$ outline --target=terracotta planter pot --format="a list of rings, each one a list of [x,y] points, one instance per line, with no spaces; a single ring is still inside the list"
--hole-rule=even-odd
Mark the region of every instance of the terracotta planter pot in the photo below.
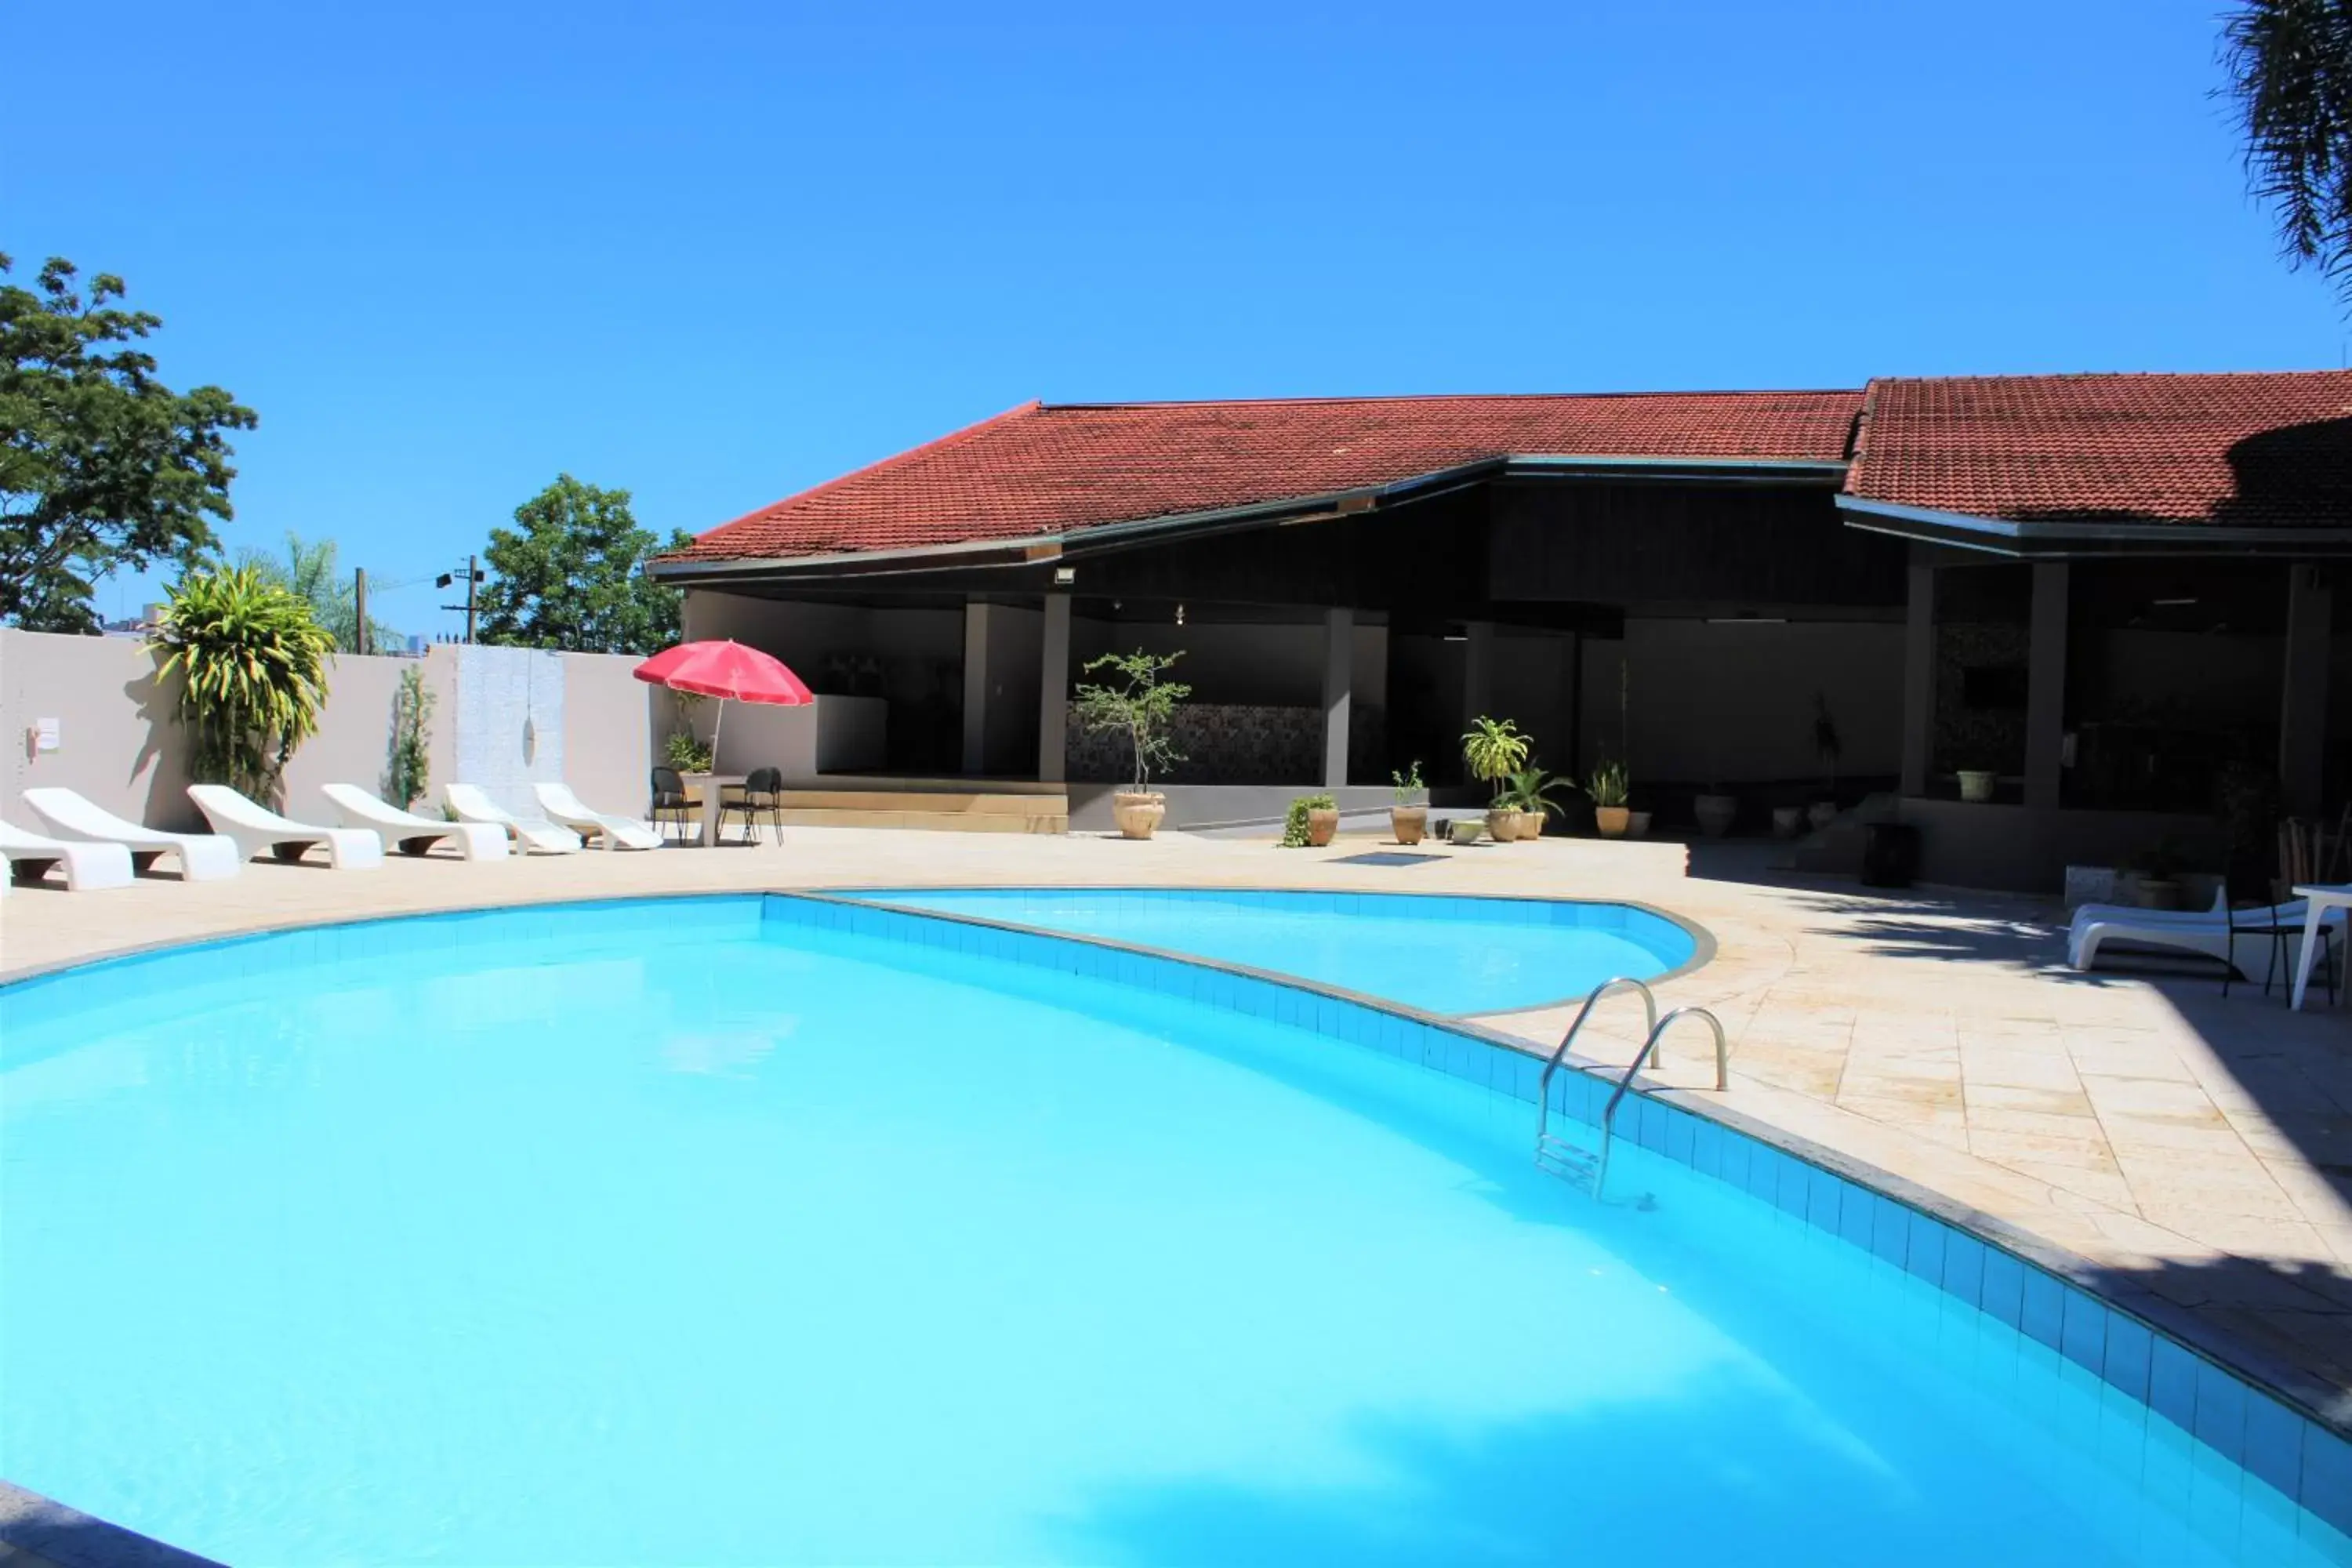
[[[1318,847],[1328,846],[1336,837],[1340,816],[1336,808],[1311,808],[1307,815],[1309,846]]]
[[[1497,843],[1508,843],[1517,839],[1518,826],[1518,813],[1513,810],[1497,808],[1486,812],[1485,824],[1488,837]]]
[[[1722,837],[1727,833],[1738,814],[1738,797],[1718,794],[1702,794],[1694,798],[1694,811],[1700,829],[1707,837],[1713,838]]]
[[[1393,806],[1391,810],[1392,837],[1398,844],[1407,846],[1416,845],[1422,842],[1426,833],[1428,822],[1428,809],[1423,806]]]
[[[1625,836],[1630,825],[1631,812],[1623,806],[1595,806],[1595,826],[1601,837],[1613,838]]]
[[[1544,833],[1547,822],[1548,814],[1540,811],[1521,811],[1517,814],[1517,835],[1518,841],[1530,841],[1539,838]]]
[[[1646,811],[1628,811],[1628,836],[1635,837],[1645,837],[1650,833],[1653,813]]]
[[[1165,815],[1165,798],[1161,794],[1121,791],[1114,795],[1114,819],[1122,836],[1131,839],[1150,839]]]

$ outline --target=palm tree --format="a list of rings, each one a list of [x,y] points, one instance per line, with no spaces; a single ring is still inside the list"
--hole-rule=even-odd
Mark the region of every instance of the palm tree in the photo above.
[[[355,586],[349,574],[338,570],[338,544],[331,539],[310,543],[289,530],[283,558],[250,549],[240,552],[237,565],[257,572],[266,581],[309,603],[318,622],[331,637],[337,652],[358,652]],[[368,622],[370,649],[378,652],[399,647],[405,639],[394,628],[371,616]]]
[[[2276,215],[2284,255],[2294,267],[2312,264],[2336,281],[2340,296],[2352,306],[2352,0],[2248,0],[2226,21],[2221,56],[2243,128],[2250,184]]]

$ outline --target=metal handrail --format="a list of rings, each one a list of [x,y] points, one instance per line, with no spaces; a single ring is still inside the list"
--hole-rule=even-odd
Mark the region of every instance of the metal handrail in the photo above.
[[[1592,990],[1546,1064],[1539,1079],[1538,1099],[1538,1142],[1539,1148],[1548,1126],[1549,1102],[1548,1085],[1576,1036],[1600,1000],[1611,991],[1628,987],[1640,993],[1645,1008],[1645,1026],[1654,1044],[1660,1021],[1654,994],[1643,981],[1622,976],[1609,979]]]
[[[1631,1081],[1646,1060],[1653,1058],[1662,1037],[1675,1021],[1688,1015],[1706,1021],[1715,1037],[1717,1066],[1716,1090],[1721,1092],[1727,1089],[1727,1038],[1719,1019],[1708,1009],[1698,1006],[1679,1007],[1655,1021],[1647,1038],[1622,1076],[1600,1119],[1601,1142],[1592,1192],[1597,1200],[1604,1189],[1612,1141],[1613,1118],[1622,1100],[1629,1091]]]

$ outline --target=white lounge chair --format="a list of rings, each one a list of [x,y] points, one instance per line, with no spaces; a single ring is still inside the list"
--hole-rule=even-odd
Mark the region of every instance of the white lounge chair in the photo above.
[[[70,841],[117,844],[126,848],[134,866],[143,870],[163,856],[177,858],[184,881],[226,879],[239,873],[244,858],[235,841],[217,835],[173,833],[152,829],[112,815],[69,788],[38,787],[23,791],[23,801],[58,837]]]
[[[370,830],[346,827],[320,827],[296,822],[263,806],[225,784],[190,784],[186,792],[216,833],[235,840],[243,858],[250,859],[266,853],[283,860],[297,860],[313,845],[326,848],[331,868],[342,870],[374,869],[383,863],[382,838]]]
[[[2235,966],[2251,979],[2257,962],[2268,972],[2274,942],[2286,945],[2281,959],[2290,961],[2295,956],[2307,910],[2302,900],[2231,911],[2225,889],[2218,891],[2213,905],[2203,910],[2165,910],[2106,904],[2084,904],[2075,910],[2069,926],[2068,962],[2075,970],[2091,970],[2102,950],[2200,954]],[[2340,950],[2346,931],[2342,911],[2334,911],[2324,921]]]
[[[572,853],[583,847],[580,835],[542,817],[522,817],[503,810],[477,786],[454,782],[445,786],[445,798],[462,821],[496,826],[510,835],[518,847],[525,852]]]
[[[57,839],[25,830],[0,820],[0,860],[12,873],[15,866],[62,865],[68,889],[80,891],[125,886],[133,880],[133,868],[129,848],[118,843],[78,842]],[[0,890],[4,890],[14,875],[0,876]]]
[[[567,784],[543,782],[533,784],[534,795],[551,820],[594,840],[603,848],[646,849],[659,847],[664,842],[662,836],[642,820],[598,812],[583,803]]]
[[[462,858],[470,860],[503,859],[509,853],[506,833],[493,826],[428,818],[390,805],[356,784],[327,784],[320,788],[341,826],[366,829],[376,834],[383,847],[413,856],[425,855],[435,842],[449,841]]]

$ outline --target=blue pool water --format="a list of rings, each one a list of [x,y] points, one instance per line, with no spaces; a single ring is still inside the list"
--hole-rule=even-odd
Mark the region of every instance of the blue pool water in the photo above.
[[[1527,1104],[1360,1046],[1161,993],[960,952],[763,921],[759,900],[732,899],[404,921],[215,950],[195,984],[153,964],[0,994],[0,1475],[102,1516],[234,1563],[2309,1563],[2352,1561],[2342,1537],[2039,1343],[1741,1192],[1622,1142],[1615,1182],[1657,1206],[1600,1205],[1528,1166]]]
[[[1273,970],[1443,1014],[1471,1015],[1538,1006],[1578,996],[1613,976],[1650,979],[1691,960],[1696,943],[1687,928],[1650,911],[1622,904],[1421,895],[1129,889],[894,889],[858,895],[877,901],[1103,938]]]

